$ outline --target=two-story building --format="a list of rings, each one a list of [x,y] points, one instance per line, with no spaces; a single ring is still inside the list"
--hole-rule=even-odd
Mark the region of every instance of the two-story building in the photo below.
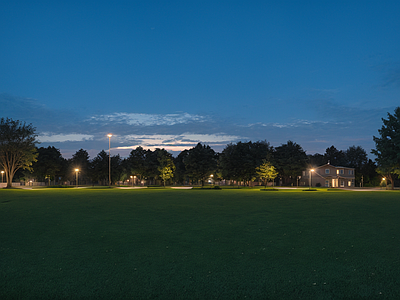
[[[354,168],[334,166],[328,163],[324,165],[307,170],[303,171],[303,173],[300,181],[300,185],[306,186],[310,185],[314,187],[318,186],[323,187],[355,187],[355,177]]]

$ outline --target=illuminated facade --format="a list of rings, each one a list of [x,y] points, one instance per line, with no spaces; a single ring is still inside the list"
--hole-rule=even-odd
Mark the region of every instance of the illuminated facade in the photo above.
[[[300,181],[300,185],[306,186],[310,186],[310,172],[311,174],[311,186],[316,187],[329,187],[334,188],[355,187],[355,173],[354,168],[334,166],[329,164],[329,163],[312,169],[315,171],[308,170],[304,170]]]

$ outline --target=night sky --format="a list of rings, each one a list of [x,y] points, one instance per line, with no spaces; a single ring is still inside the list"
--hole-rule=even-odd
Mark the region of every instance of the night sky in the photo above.
[[[41,146],[55,146],[67,158],[83,147],[93,157],[103,149],[108,150],[108,133],[112,133],[112,152],[126,156],[130,150],[140,145],[147,149],[162,148],[175,152],[191,148],[200,141],[220,152],[229,142],[266,140],[276,147],[291,140],[301,145],[308,154],[323,153],[331,144],[342,151],[353,145],[362,146],[368,153],[374,146],[372,135],[376,136],[384,118],[400,104],[400,1],[3,1],[0,6],[0,117],[8,117],[32,123],[36,127]]]

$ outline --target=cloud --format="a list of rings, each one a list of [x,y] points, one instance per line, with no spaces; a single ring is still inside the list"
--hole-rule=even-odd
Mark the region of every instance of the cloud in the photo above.
[[[204,116],[188,114],[189,113],[171,114],[167,114],[163,115],[159,114],[128,113],[127,113],[115,113],[107,115],[99,115],[91,117],[89,120],[90,123],[104,122],[108,124],[111,123],[118,123],[137,126],[170,126],[178,124],[184,124],[192,122],[205,122],[207,118]]]
[[[267,122],[268,116],[254,117],[251,123],[245,123],[234,118],[224,119],[215,115],[205,115],[182,112],[171,114],[150,114],[131,112],[118,112],[102,115],[90,115],[80,116],[67,111],[54,110],[40,104],[37,100],[15,97],[2,94],[0,100],[2,107],[2,116],[16,118],[31,123],[36,127],[39,135],[40,145],[45,147],[49,145],[57,147],[67,159],[79,149],[87,149],[91,157],[96,156],[100,151],[108,149],[108,140],[107,133],[113,133],[111,144],[112,150],[122,156],[127,156],[131,150],[139,146],[147,149],[164,148],[176,154],[185,149],[190,149],[200,142],[212,146],[216,152],[221,152],[230,142],[266,140],[276,147],[291,140],[299,144],[309,153],[324,153],[325,149],[333,145],[339,149],[346,149],[354,144],[362,146],[367,152],[374,147],[372,137],[382,125],[381,119],[394,109],[379,107],[372,109],[342,105],[331,98],[320,98],[306,101],[305,105],[313,111],[313,115],[307,115],[296,113],[297,118],[275,122]]]
[[[207,144],[211,146],[224,146],[229,143],[243,139],[243,137],[223,134],[202,134],[182,133],[184,134],[168,135],[160,135],[156,134],[152,135],[131,135],[120,137],[119,136],[118,141],[130,145],[116,147],[116,149],[126,150],[129,149],[134,149],[139,146],[141,146],[146,149],[164,148],[171,151],[181,151],[192,148],[199,143]]]
[[[94,136],[93,135],[81,134],[71,133],[73,134],[54,134],[47,132],[45,133],[41,133],[38,137],[39,142],[44,143],[65,142],[75,142],[93,140]]]

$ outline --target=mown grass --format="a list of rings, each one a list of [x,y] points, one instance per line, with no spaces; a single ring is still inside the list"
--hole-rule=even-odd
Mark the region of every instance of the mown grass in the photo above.
[[[39,190],[0,190],[0,299],[267,299],[400,299],[400,222],[400,192],[343,192],[319,191],[312,193],[297,191],[261,192],[255,189],[210,191],[158,189],[153,190],[85,189],[45,189]]]

